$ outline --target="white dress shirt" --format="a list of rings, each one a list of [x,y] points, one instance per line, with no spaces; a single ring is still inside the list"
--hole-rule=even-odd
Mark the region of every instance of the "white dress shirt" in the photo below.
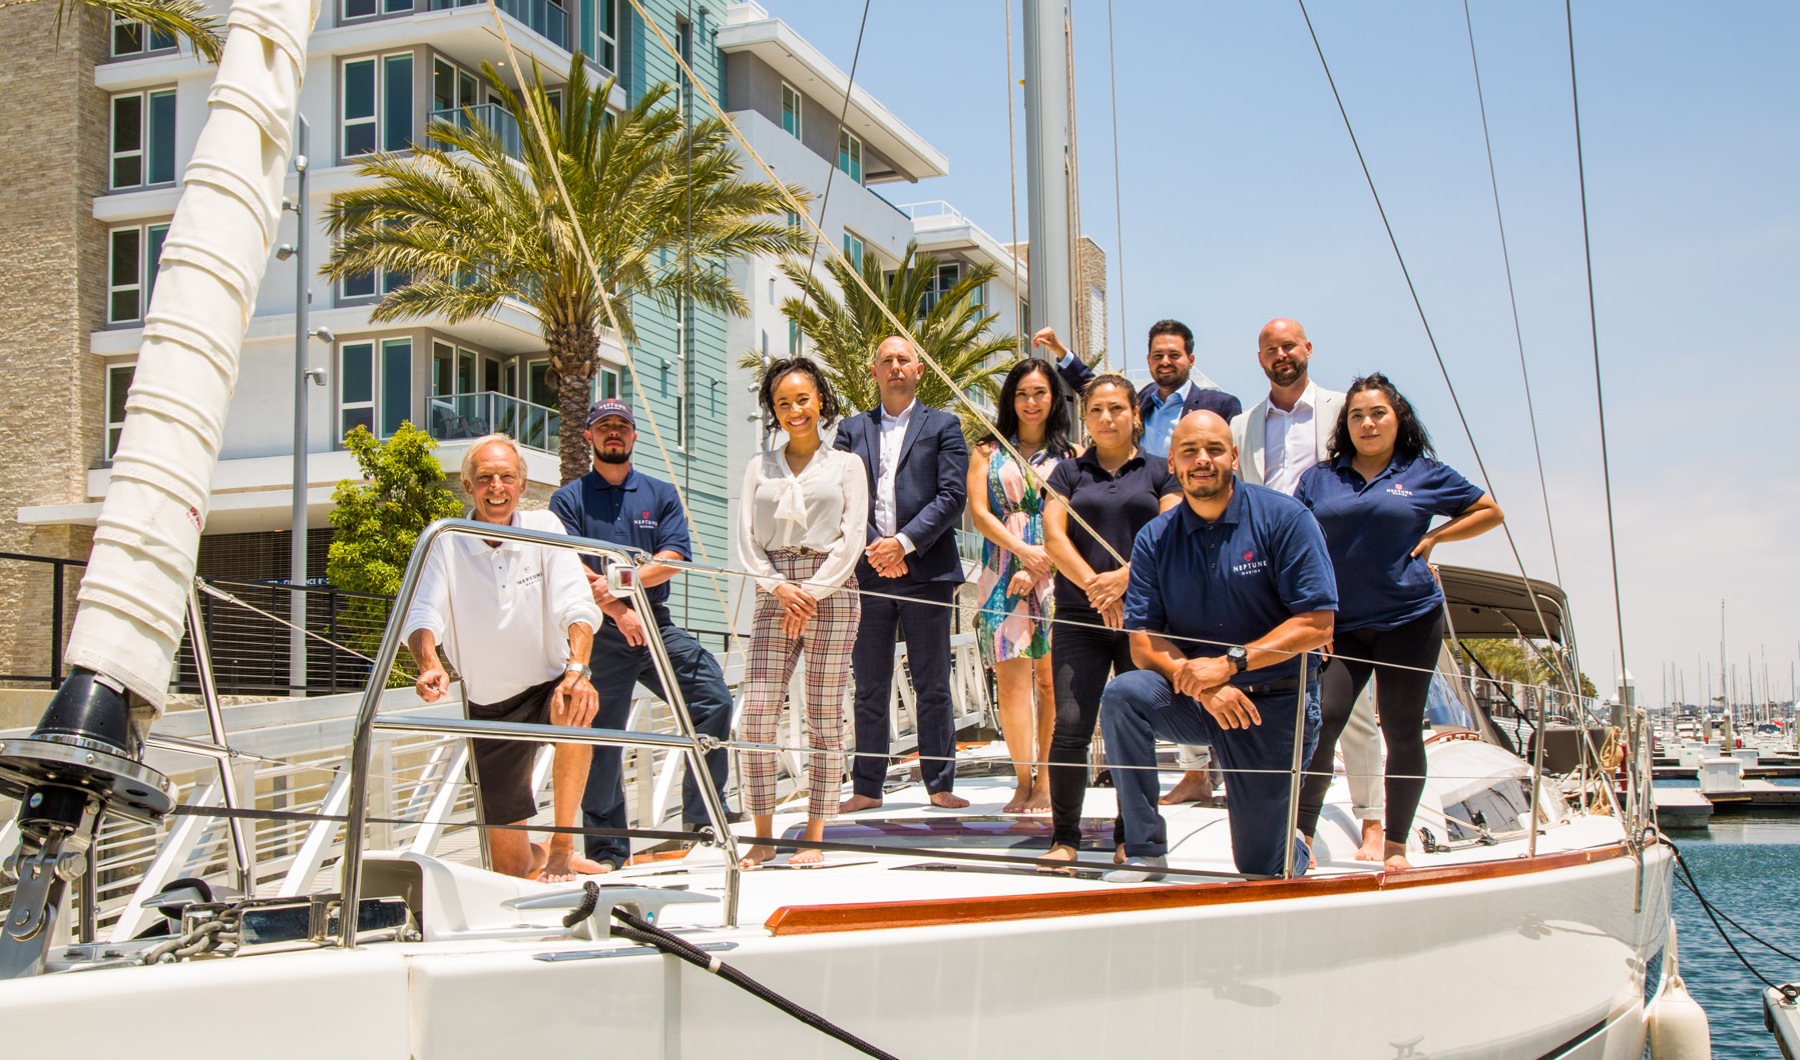
[[[769,593],[785,581],[769,559],[769,551],[798,548],[827,553],[827,558],[805,587],[815,599],[823,599],[841,587],[854,570],[864,544],[868,498],[867,475],[857,455],[825,446],[816,451],[796,476],[789,467],[784,443],[751,459],[746,469],[740,504],[737,548],[740,565],[756,576],[758,587]]]
[[[906,535],[898,532],[895,481],[897,466],[902,455],[905,433],[919,405],[917,398],[899,415],[889,415],[883,408],[880,423],[878,453],[879,465],[876,471],[876,490],[874,508],[874,522],[881,536],[896,537],[906,554],[914,552],[914,545]]]
[[[1318,444],[1316,418],[1314,414],[1316,398],[1315,385],[1310,382],[1291,410],[1285,412],[1269,401],[1265,419],[1263,444],[1264,460],[1263,485],[1292,496],[1303,473],[1318,462]]]
[[[466,702],[496,704],[562,674],[568,664],[568,627],[578,622],[597,630],[601,617],[576,552],[508,541],[492,547],[479,537],[459,535],[438,540],[426,560],[415,597],[406,617],[406,637],[423,628],[431,632],[464,681]],[[561,520],[550,511],[515,511],[512,526],[565,534]]]

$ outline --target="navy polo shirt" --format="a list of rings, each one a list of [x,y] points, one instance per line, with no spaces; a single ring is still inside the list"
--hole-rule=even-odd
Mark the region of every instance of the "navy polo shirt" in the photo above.
[[[1099,534],[1099,541],[1071,517],[1066,525],[1072,546],[1097,574],[1116,570],[1121,564],[1105,546],[1129,558],[1136,533],[1158,515],[1161,498],[1180,489],[1163,458],[1149,458],[1141,449],[1111,474],[1100,466],[1091,447],[1076,458],[1059,462],[1047,479],[1048,486],[1067,500],[1068,506]],[[1057,609],[1091,610],[1085,590],[1059,573],[1055,579],[1055,602]]]
[[[619,486],[613,486],[593,470],[555,491],[549,506],[571,535],[635,547],[651,554],[666,550],[678,552],[684,561],[691,558],[691,540],[684,510],[675,486],[632,470]],[[652,605],[665,605],[670,593],[669,581],[646,590]],[[597,571],[602,570],[599,557],[583,557],[588,566]]]
[[[1436,516],[1457,516],[1483,497],[1485,492],[1449,467],[1431,459],[1396,456],[1374,480],[1365,480],[1352,466],[1352,457],[1347,455],[1304,472],[1294,497],[1311,509],[1325,533],[1337,579],[1340,608],[1336,630],[1393,629],[1438,609],[1445,599],[1426,561],[1410,555]]]
[[[1293,615],[1338,608],[1336,584],[1323,533],[1303,505],[1282,493],[1239,481],[1223,514],[1211,524],[1201,519],[1186,501],[1152,521],[1137,535],[1131,557],[1131,572],[1125,600],[1124,629],[1167,634],[1190,659],[1223,655],[1229,646],[1257,641]],[[1299,657],[1235,676],[1233,684],[1252,685],[1298,676]],[[1212,643],[1198,643],[1178,638],[1200,638]]]

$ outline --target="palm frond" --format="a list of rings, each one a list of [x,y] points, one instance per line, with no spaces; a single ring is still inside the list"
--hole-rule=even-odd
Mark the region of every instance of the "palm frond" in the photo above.
[[[223,21],[198,0],[85,0],[86,5],[109,13],[117,20],[141,23],[147,32],[156,32],[188,40],[194,51],[209,62],[218,63],[224,43]],[[59,30],[76,11],[68,0],[59,0],[57,20]]]

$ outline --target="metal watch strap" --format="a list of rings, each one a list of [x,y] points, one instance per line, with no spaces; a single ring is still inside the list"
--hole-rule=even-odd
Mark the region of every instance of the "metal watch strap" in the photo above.
[[[579,663],[570,663],[565,669],[565,673],[577,673],[583,677],[591,681],[592,673],[591,669],[587,664]]]

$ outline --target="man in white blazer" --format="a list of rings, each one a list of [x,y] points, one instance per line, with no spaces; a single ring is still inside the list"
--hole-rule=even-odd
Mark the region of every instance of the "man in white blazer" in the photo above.
[[[1310,378],[1308,367],[1314,347],[1299,322],[1279,317],[1264,325],[1257,339],[1258,361],[1271,386],[1268,397],[1231,420],[1232,439],[1239,452],[1237,475],[1241,482],[1263,485],[1291,495],[1304,471],[1328,457],[1328,451],[1346,395],[1317,386]],[[1358,701],[1339,744],[1361,832],[1358,860],[1382,861],[1383,776],[1381,747],[1370,696],[1366,692]]]

